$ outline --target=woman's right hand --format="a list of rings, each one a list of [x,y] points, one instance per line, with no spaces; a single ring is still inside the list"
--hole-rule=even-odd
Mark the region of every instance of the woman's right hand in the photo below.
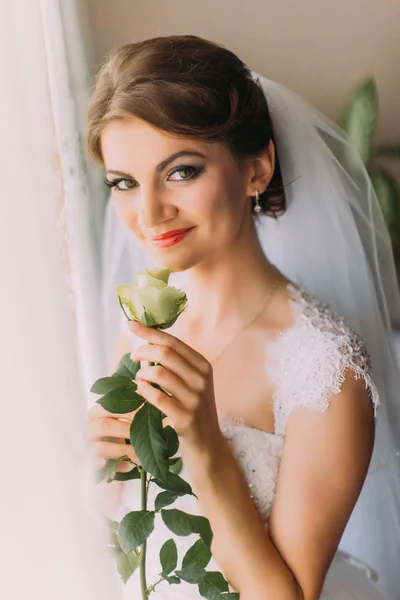
[[[108,412],[101,405],[96,403],[90,408],[89,413],[88,434],[93,450],[98,469],[103,467],[107,459],[117,459],[126,455],[136,464],[140,466],[140,462],[134,451],[132,445],[125,443],[125,439],[129,439],[130,435],[129,430],[136,411],[119,415]],[[131,461],[122,461],[117,465],[116,472],[129,472],[134,466]]]

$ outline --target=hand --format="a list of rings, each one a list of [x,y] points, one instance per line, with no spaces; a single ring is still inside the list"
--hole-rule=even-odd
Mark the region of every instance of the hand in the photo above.
[[[222,435],[219,426],[217,411],[215,402],[212,367],[204,357],[189,346],[171,334],[136,322],[130,322],[129,327],[136,335],[151,343],[137,347],[131,355],[132,360],[158,363],[157,366],[143,366],[136,375],[139,393],[151,404],[158,408],[170,419],[177,434],[185,446],[202,450],[209,450],[215,447]],[[150,383],[158,384],[165,392],[155,388]]]
[[[135,411],[121,415],[114,414],[107,411],[99,404],[95,403],[89,411],[88,435],[93,448],[97,466],[100,469],[108,459],[117,459],[126,455],[135,463],[141,465],[138,459],[131,444],[125,444],[125,438],[130,439],[130,427]],[[116,472],[128,472],[135,466],[130,462],[126,461],[122,461],[117,465]]]

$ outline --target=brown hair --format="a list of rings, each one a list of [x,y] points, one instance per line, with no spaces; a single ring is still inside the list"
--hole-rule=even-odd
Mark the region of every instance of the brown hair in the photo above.
[[[104,125],[111,120],[127,120],[133,115],[170,134],[211,142],[218,142],[224,144],[237,162],[246,157],[255,157],[267,148],[270,140],[274,141],[273,126],[266,99],[261,86],[252,77],[249,68],[232,52],[212,42],[193,35],[173,35],[162,37],[156,37],[139,42],[126,44],[112,51],[97,74],[88,109],[88,124],[86,141],[89,154],[96,161],[102,163],[101,146],[101,135]],[[260,203],[264,214],[275,217],[283,213],[286,207],[284,189],[278,156],[276,151],[274,174],[265,192],[260,195]]]

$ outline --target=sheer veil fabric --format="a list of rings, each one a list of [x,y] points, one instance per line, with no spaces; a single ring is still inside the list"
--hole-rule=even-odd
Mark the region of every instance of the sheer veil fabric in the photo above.
[[[400,323],[400,297],[390,239],[379,204],[362,160],[343,131],[321,113],[283,86],[252,71],[253,80],[261,85],[270,107],[277,150],[285,187],[287,212],[276,220],[263,216],[257,218],[257,231],[266,256],[288,277],[340,313],[365,341],[371,358],[374,380],[379,393],[380,403],[377,413],[375,447],[366,482],[343,536],[340,547],[366,562],[379,573],[378,587],[388,600],[398,598],[398,567],[400,560],[400,375],[395,354],[391,328],[392,323]],[[132,280],[133,273],[151,264],[128,231],[118,220],[110,203],[107,209],[103,251],[103,281],[102,300],[107,348],[111,349],[116,332],[122,321],[114,286]],[[174,274],[171,280],[179,279],[182,274]]]

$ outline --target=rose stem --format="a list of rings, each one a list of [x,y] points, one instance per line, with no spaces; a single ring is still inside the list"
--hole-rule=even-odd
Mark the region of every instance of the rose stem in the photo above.
[[[141,546],[140,557],[139,561],[140,573],[141,590],[142,594],[142,600],[147,600],[148,597],[147,592],[146,573],[145,564],[146,554],[147,540],[145,540]],[[147,491],[146,487],[147,481],[147,472],[143,469],[141,471],[141,510],[147,510]]]

